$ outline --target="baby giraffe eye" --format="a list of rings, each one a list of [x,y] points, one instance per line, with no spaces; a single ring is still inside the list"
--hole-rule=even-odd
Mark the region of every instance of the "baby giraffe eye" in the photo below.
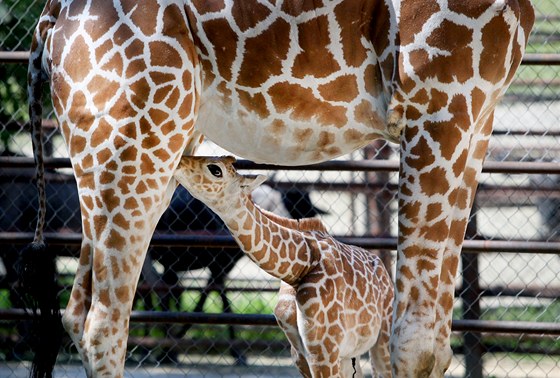
[[[209,164],[207,167],[211,174],[216,177],[221,177],[223,176],[222,171],[220,167],[214,164]]]

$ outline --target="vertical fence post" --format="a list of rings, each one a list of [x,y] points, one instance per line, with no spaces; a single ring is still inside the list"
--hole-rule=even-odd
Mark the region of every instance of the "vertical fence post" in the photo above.
[[[366,197],[367,211],[367,228],[370,234],[378,236],[390,235],[390,214],[389,203],[393,198],[388,189],[384,188],[373,194],[368,193]],[[373,159],[380,160],[386,159],[390,156],[391,151],[385,141],[375,141],[364,148],[364,155],[367,160]],[[366,183],[379,182],[389,183],[389,174],[386,172],[366,172]],[[392,258],[391,251],[387,250],[380,250],[379,255],[385,266],[388,271],[392,273]]]
[[[462,300],[462,311],[463,319],[478,320],[481,314],[480,305],[480,294],[478,258],[478,254],[474,253],[469,254],[461,253],[462,271],[462,287],[460,291],[460,296]],[[466,368],[465,377],[474,378],[483,378],[483,362],[482,357],[484,352],[480,333],[472,332],[465,332],[463,335],[463,347],[465,358],[465,366]],[[466,232],[466,240],[475,237],[477,233],[477,213],[478,207],[475,199]]]

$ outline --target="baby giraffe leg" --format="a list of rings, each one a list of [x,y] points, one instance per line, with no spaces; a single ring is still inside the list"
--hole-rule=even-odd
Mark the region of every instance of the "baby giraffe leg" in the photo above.
[[[390,342],[393,307],[393,290],[392,285],[389,281],[387,288],[387,292],[385,295],[380,331],[375,345],[371,348],[369,352],[373,371],[372,374],[373,377],[384,378],[392,377],[392,372],[390,356]]]
[[[291,351],[292,357],[299,371],[304,377],[308,378],[312,377],[305,355],[305,349],[298,331],[297,322],[297,307],[295,297],[296,293],[294,288],[286,283],[282,282],[279,292],[279,299],[274,311],[277,320],[279,325],[287,337],[291,345]]]
[[[319,311],[318,314],[311,314],[311,316],[302,315],[298,323],[301,330],[301,336],[307,352],[307,361],[313,378],[324,377],[342,377],[340,350],[341,336],[340,332],[335,335],[330,335],[328,327],[320,320],[325,318],[326,311]],[[330,314],[338,314],[332,316],[338,317],[339,313],[331,307]],[[302,307],[305,313],[305,303]],[[303,303],[299,300],[298,303]]]
[[[330,353],[321,352],[317,354],[309,356],[309,365],[312,378],[321,378],[342,377],[341,364],[339,359],[339,355],[338,351],[334,351]],[[321,346],[317,347],[321,349],[325,348]]]

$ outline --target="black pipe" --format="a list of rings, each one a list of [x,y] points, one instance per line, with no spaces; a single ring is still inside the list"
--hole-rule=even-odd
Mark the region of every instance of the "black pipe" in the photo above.
[[[151,311],[133,311],[130,318],[132,322],[149,323],[168,323],[191,324],[224,324],[254,326],[278,326],[275,317],[271,314],[244,314],[222,313],[215,314],[203,313],[175,312]],[[510,321],[472,320],[453,320],[452,325],[452,330],[462,332],[467,331],[521,334],[554,335],[560,335],[560,323],[544,322]],[[21,321],[30,319],[30,315],[25,309],[2,309],[0,312],[0,320],[9,321]]]
[[[395,160],[334,160],[316,164],[297,166],[287,166],[268,164],[256,163],[246,160],[238,160],[235,165],[237,169],[248,170],[285,170],[292,171],[296,170],[305,171],[360,171],[367,172],[371,171],[382,172],[398,172],[399,168],[399,162]],[[522,174],[560,174],[560,164],[555,162],[509,162],[501,161],[495,162],[489,161],[484,164],[482,172],[487,173]],[[0,167],[5,168],[31,168],[35,167],[34,159],[25,157],[0,157]],[[49,168],[70,168],[71,164],[69,158],[44,158],[45,166]]]
[[[512,253],[527,253],[560,254],[560,242],[544,241],[530,241],[516,240],[512,241],[502,240],[465,240],[463,247],[463,252],[470,253],[485,253],[489,252]],[[166,247],[204,247],[227,248],[238,248],[233,238],[227,235],[180,235],[156,234],[152,237],[151,246]],[[367,249],[385,249],[396,250],[397,244],[397,239],[388,237],[334,237],[345,244],[355,245]],[[79,246],[81,242],[81,233],[45,233],[45,238],[50,246]],[[26,244],[33,239],[33,233],[27,232],[0,232],[0,244],[6,243],[15,244]]]

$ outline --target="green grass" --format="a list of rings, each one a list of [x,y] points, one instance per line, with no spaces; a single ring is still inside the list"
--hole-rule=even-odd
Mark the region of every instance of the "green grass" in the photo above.
[[[482,319],[487,320],[514,321],[548,322],[556,323],[560,321],[560,300],[554,300],[553,302],[545,306],[521,306],[499,307],[483,310]]]
[[[521,306],[499,307],[485,310],[482,315],[482,319],[487,320],[514,321],[547,322],[556,323],[560,321],[560,300],[556,300],[545,306]],[[519,336],[511,338],[501,338],[491,337],[485,338],[486,341],[508,346],[512,348],[520,347],[527,348],[531,348],[535,347],[545,349],[560,349],[560,338],[548,337],[524,337]]]
[[[268,292],[262,293],[255,293],[231,292],[227,294],[232,306],[232,311],[237,314],[272,314],[275,305],[277,301],[277,294]],[[238,338],[248,340],[280,341],[285,340],[285,336],[279,328],[275,327],[236,327]],[[224,339],[228,337],[227,326],[219,325],[193,325],[188,333],[188,337],[194,339]],[[185,291],[180,297],[176,303],[172,304],[172,311],[193,311],[200,295],[199,291]],[[222,302],[217,293],[212,292],[206,300],[204,308],[204,313],[222,313]],[[149,332],[149,336],[156,337],[163,337],[166,331],[163,327],[150,327]],[[145,328],[139,326],[131,330],[131,335],[141,336],[145,335]],[[135,310],[143,310],[144,307],[141,302],[137,302]],[[155,293],[151,297],[156,300]],[[173,328],[178,330],[180,326]]]
[[[7,290],[0,290],[0,309],[8,309],[12,307],[12,304],[9,298],[9,291]]]
[[[522,306],[516,305],[508,306],[504,306],[482,309],[481,320],[511,321],[546,322],[556,323],[560,321],[560,300],[555,300],[546,305],[536,306]],[[493,336],[486,334],[481,334],[482,341],[486,344],[493,345],[497,345],[514,350],[518,348],[533,348],[543,350],[556,350],[560,349],[560,338],[534,335]],[[452,336],[452,346],[456,347],[462,345],[462,337],[458,336]],[[461,309],[454,309],[454,319],[461,319]]]

